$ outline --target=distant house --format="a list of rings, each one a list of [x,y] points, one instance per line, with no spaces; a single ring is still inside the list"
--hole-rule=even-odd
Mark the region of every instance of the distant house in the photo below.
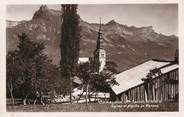
[[[89,62],[89,57],[79,57],[78,64],[82,64],[88,62]]]
[[[113,92],[111,95],[111,99],[114,100],[119,100],[125,103],[128,102],[146,102],[151,101],[156,102],[173,101],[177,101],[178,99],[178,89],[178,69],[179,67],[178,62],[174,61],[164,61],[154,60],[150,60],[130,69],[115,75],[115,79],[118,84],[111,87]],[[153,76],[151,79],[147,78],[149,73],[150,74],[152,73]],[[154,71],[155,68],[155,75],[151,72]]]

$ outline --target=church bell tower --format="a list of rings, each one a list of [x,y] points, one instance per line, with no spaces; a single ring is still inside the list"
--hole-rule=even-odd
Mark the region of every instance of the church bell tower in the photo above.
[[[101,31],[101,17],[100,20],[100,27],[99,28],[97,41],[96,50],[94,52],[94,60],[95,60],[97,64],[96,68],[97,66],[97,72],[99,73],[104,69],[106,62],[106,52],[103,46],[103,39],[104,41],[103,37],[103,33]]]

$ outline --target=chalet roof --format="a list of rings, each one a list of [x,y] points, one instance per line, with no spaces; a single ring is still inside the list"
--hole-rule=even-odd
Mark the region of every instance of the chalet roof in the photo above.
[[[155,68],[161,68],[161,72],[164,73],[166,73],[172,70],[177,68],[178,66],[177,64],[173,64],[172,66],[171,62],[167,61],[162,61],[150,60],[137,66],[123,72],[119,73],[120,74],[115,75],[116,81],[119,85],[115,85],[111,87],[112,89],[115,93],[117,95],[131,88],[143,83],[142,78],[146,78],[146,76],[149,72],[151,70]]]
[[[180,66],[177,64],[174,64],[170,65],[161,69],[161,73],[166,73],[178,68]]]

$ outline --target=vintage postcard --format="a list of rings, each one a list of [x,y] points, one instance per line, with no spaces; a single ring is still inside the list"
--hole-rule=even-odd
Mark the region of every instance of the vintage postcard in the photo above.
[[[5,58],[6,62],[5,93],[5,111],[11,116],[16,116],[12,113],[23,112],[21,113],[44,112],[179,112],[180,94],[179,86],[181,78],[179,74],[180,68],[179,53],[181,53],[179,46],[180,37],[179,24],[181,16],[180,3],[176,2],[166,3],[115,3],[111,4],[105,3],[88,4],[72,3],[67,4],[63,3],[49,4],[50,3],[30,4],[6,4],[5,34],[6,45]]]

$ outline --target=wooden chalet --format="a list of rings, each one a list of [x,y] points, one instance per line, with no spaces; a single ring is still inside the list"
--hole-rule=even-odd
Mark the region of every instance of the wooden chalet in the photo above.
[[[178,62],[174,61],[166,61],[154,60],[150,60],[146,62],[130,69],[116,75],[116,79],[115,79],[118,84],[111,87],[112,88],[111,99],[113,101],[118,100],[124,102],[122,103],[133,102],[157,102],[174,101],[178,101],[179,92],[178,85],[179,78],[178,77],[178,69],[179,67]]]

